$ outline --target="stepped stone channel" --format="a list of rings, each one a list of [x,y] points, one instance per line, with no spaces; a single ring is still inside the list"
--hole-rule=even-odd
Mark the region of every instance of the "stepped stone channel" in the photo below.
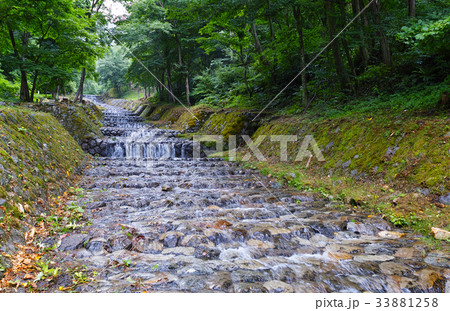
[[[128,111],[107,105],[96,100],[96,104],[104,106],[104,133],[109,133],[105,155],[96,159],[92,167],[86,171],[81,185],[88,194],[77,203],[84,205],[92,224],[78,233],[73,233],[63,239],[59,249],[64,254],[63,261],[80,264],[98,271],[93,283],[79,285],[77,290],[95,292],[137,292],[144,291],[167,292],[449,292],[450,260],[448,253],[441,251],[431,251],[414,234],[400,232],[378,217],[368,217],[359,212],[335,208],[337,203],[282,187],[252,170],[244,169],[237,164],[216,159],[192,159],[192,142],[176,138],[176,132],[153,128]]]

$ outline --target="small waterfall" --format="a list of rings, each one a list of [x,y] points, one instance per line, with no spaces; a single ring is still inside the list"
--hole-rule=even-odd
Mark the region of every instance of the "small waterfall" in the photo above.
[[[108,105],[108,110],[104,112],[104,116],[102,132],[111,139],[107,140],[107,157],[117,158],[138,159],[173,159],[180,158],[184,159],[191,158],[193,153],[193,145],[191,141],[180,139],[176,137],[178,132],[173,130],[164,130],[155,128],[151,125],[143,123],[141,118],[128,111],[118,108],[111,109]]]

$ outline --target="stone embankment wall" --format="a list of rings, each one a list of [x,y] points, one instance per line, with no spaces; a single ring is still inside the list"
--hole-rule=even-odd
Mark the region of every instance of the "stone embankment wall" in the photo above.
[[[85,154],[78,143],[55,117],[48,113],[38,112],[25,108],[0,106],[0,253],[13,253],[18,250],[17,244],[24,244],[24,234],[28,229],[27,223],[32,223],[34,218],[47,211],[49,205],[48,200],[53,196],[60,195],[73,184],[75,176],[81,173],[81,169],[85,164]],[[0,268],[5,269],[9,264],[7,258],[0,255]],[[66,126],[73,121],[66,120]],[[64,109],[59,106],[58,111]]]

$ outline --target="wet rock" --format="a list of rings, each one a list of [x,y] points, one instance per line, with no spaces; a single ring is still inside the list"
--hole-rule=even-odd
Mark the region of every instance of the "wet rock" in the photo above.
[[[377,235],[383,238],[394,239],[398,239],[403,237],[407,235],[405,233],[390,231],[380,231]]]
[[[268,292],[266,288],[262,285],[261,284],[249,283],[236,283],[238,284],[234,284],[234,292],[237,293],[266,293]]]
[[[58,248],[59,251],[68,251],[77,249],[83,247],[83,243],[88,240],[88,235],[86,234],[72,234],[62,239],[60,246]]]
[[[130,249],[132,245],[132,243],[130,239],[125,235],[119,235],[121,236],[116,236],[108,238],[108,243],[106,247],[104,248],[109,252],[113,252],[124,249]]]
[[[90,240],[85,244],[85,248],[89,251],[94,254],[102,253],[104,245],[108,242],[105,239],[101,238],[95,238]]]
[[[92,257],[93,255],[93,253],[88,250],[83,248],[81,248],[74,250],[72,253],[75,258],[85,258]]]
[[[393,255],[395,250],[392,245],[391,245],[387,243],[372,243],[364,247],[364,250],[365,254],[370,255]]]
[[[237,259],[239,260],[235,260],[234,262],[238,267],[242,269],[255,270],[260,269],[264,267],[261,263],[255,260],[251,260]]]
[[[236,241],[243,242],[247,239],[248,235],[248,232],[244,229],[236,229],[232,231],[231,235],[232,239]]]
[[[374,229],[367,225],[368,224],[352,222],[348,222],[346,228],[346,230],[360,234],[363,234],[370,235],[374,234]]]
[[[403,264],[392,262],[382,262],[380,265],[380,270],[383,274],[388,275],[394,275],[407,276],[411,277],[414,270],[411,268]]]
[[[313,198],[306,196],[293,196],[293,199],[295,199],[297,203],[298,202],[302,203],[309,202],[313,202],[314,200]]]
[[[209,208],[207,209],[211,210],[215,210],[218,211],[223,209],[221,208],[220,207],[215,205],[212,205],[207,207]]]
[[[205,288],[207,285],[205,280],[201,278],[199,278],[195,276],[189,276],[181,278],[176,282],[181,291],[192,292],[196,293],[197,292],[202,292]]]
[[[162,243],[155,241],[151,241],[147,246],[147,251],[150,252],[158,252],[162,251],[164,247]]]
[[[230,237],[221,230],[213,229],[205,229],[203,232],[208,238],[210,241],[216,245],[224,243],[227,243],[231,241]],[[236,239],[234,240],[238,240],[240,239]]]
[[[0,279],[3,278],[3,275],[6,270],[12,267],[12,263],[11,262],[7,257],[0,255],[0,267],[3,269],[0,269]]]
[[[441,240],[445,240],[450,239],[450,231],[445,230],[440,228],[432,227],[431,226],[431,230],[434,235],[435,238]]]
[[[178,245],[179,242],[184,235],[182,232],[170,231],[161,235],[159,238],[160,241],[163,241],[163,245],[166,247],[172,248]]]
[[[215,246],[206,236],[200,235],[188,235],[182,238],[181,245],[184,246],[197,247],[201,245],[209,247],[213,247]]]
[[[310,239],[311,244],[316,247],[324,247],[333,240],[325,236],[320,234],[313,235]]]
[[[342,260],[349,260],[353,258],[353,256],[347,253],[335,252],[326,252],[324,255],[328,256],[330,259],[339,261]]]
[[[231,274],[231,278],[234,283],[244,282],[249,283],[264,282],[269,280],[270,276],[268,272],[266,271],[254,271],[240,270],[236,270],[238,271],[233,271]]]
[[[269,225],[260,225],[262,226],[257,226],[253,228],[250,230],[249,231],[250,236],[254,238],[259,240],[266,241],[272,240],[272,235],[270,230],[268,229],[276,229]]]
[[[270,293],[292,293],[294,292],[294,288],[290,285],[284,282],[276,280],[270,280],[272,281],[265,282],[263,285],[267,290]]]
[[[195,248],[193,247],[175,247],[173,248],[167,248],[162,251],[162,254],[171,254],[191,256],[194,254]]]
[[[209,289],[214,290],[225,292],[232,292],[233,290],[233,284],[230,273],[226,272],[219,272],[214,275],[213,279],[212,279],[207,282]]]
[[[171,186],[167,185],[162,185],[161,188],[162,191],[166,192],[168,191],[172,191],[173,189]]]
[[[206,246],[195,247],[194,256],[195,258],[199,258],[205,260],[211,260],[218,259],[220,255],[221,251],[219,249],[204,247]]]
[[[386,282],[387,290],[388,292],[397,293],[407,292],[411,292],[411,288],[413,292],[418,292],[422,291],[421,287],[417,281],[412,278],[409,278],[396,275],[391,275],[386,278]]]
[[[380,261],[380,262],[393,260],[395,258],[394,256],[386,255],[358,255],[354,257],[354,260],[359,262],[372,261]]]
[[[409,247],[407,248],[400,248],[395,252],[394,256],[397,257],[406,259],[421,258],[422,256],[422,252],[419,250],[413,247]]]
[[[209,267],[205,265],[198,264],[194,264],[194,265],[184,267],[177,271],[177,274],[180,275],[206,275],[211,274],[215,271]]]
[[[273,248],[276,246],[274,244],[270,242],[266,242],[259,240],[253,239],[251,239],[247,241],[246,244],[250,246],[255,247],[262,249],[266,249]]]
[[[290,240],[294,243],[300,245],[309,246],[313,244],[309,241],[309,240],[297,237],[294,237]]]
[[[347,245],[335,244],[331,244],[326,246],[326,250],[330,252],[337,252],[351,254],[355,255],[360,254],[364,252],[363,248],[355,246]]]
[[[429,253],[427,257],[423,260],[427,263],[434,266],[442,267],[446,268],[450,268],[450,255],[447,253],[440,251],[434,251],[436,252]]]
[[[415,274],[418,276],[420,284],[424,287],[422,288],[428,289],[434,292],[443,293],[445,290],[445,281],[441,273],[438,272],[434,270],[428,269],[424,269],[419,271]]]

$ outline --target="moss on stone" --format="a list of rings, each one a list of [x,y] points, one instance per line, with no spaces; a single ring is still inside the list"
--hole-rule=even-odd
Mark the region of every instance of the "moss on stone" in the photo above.
[[[14,219],[26,219],[28,214],[35,215],[42,211],[40,206],[32,203],[39,199],[46,200],[49,196],[60,194],[71,185],[75,176],[85,161],[85,155],[77,143],[64,128],[56,118],[49,114],[40,112],[36,112],[23,108],[0,107],[0,199],[5,200],[5,215],[3,221],[11,224],[18,223]],[[23,204],[22,208],[18,204]]]
[[[449,121],[438,117],[420,118],[414,118],[398,116],[379,116],[375,118],[369,118],[358,115],[357,116],[314,121],[291,118],[282,118],[273,120],[261,126],[253,135],[253,139],[260,135],[290,135],[295,134],[299,136],[299,140],[294,143],[289,143],[289,160],[293,161],[305,135],[312,135],[318,144],[327,162],[318,162],[314,157],[309,165],[315,170],[319,170],[330,175],[349,175],[356,179],[375,178],[382,178],[385,182],[405,184],[411,188],[416,187],[428,188],[435,193],[449,193],[449,175],[450,167],[448,142],[450,138],[446,135],[450,132]],[[267,139],[259,147],[270,157],[276,157],[280,147]]]

